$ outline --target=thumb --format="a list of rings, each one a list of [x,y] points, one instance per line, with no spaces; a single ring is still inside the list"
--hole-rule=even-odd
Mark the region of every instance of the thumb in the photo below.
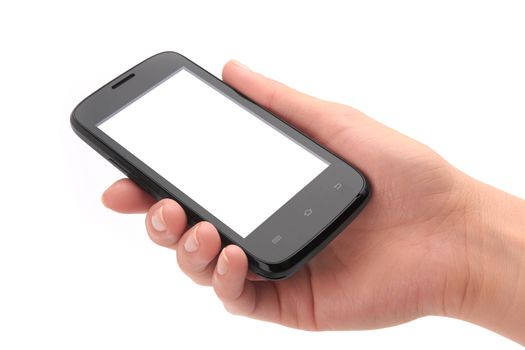
[[[360,112],[350,107],[321,100],[296,91],[283,84],[252,71],[237,61],[231,60],[224,66],[222,74],[224,81],[235,89],[266,109],[275,114],[310,137],[327,146],[333,146],[334,137],[342,135],[342,131],[347,130],[368,118]]]

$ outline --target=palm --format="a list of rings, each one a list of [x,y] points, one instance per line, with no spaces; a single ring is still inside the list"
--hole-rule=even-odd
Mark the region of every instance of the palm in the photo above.
[[[327,146],[347,160],[356,164],[367,174],[373,186],[374,193],[370,202],[361,215],[304,269],[288,280],[272,282],[280,300],[280,322],[293,327],[312,329],[336,329],[381,327],[405,321],[429,312],[421,306],[433,303],[433,290],[440,290],[445,280],[445,270],[436,270],[434,261],[446,254],[446,248],[433,246],[437,236],[448,233],[447,219],[452,213],[448,204],[454,192],[453,168],[427,147],[369,120],[356,121],[355,111],[335,106],[335,113],[349,114],[340,118],[351,118],[358,123],[349,127],[343,122]],[[367,154],[353,152],[354,145],[359,145]]]

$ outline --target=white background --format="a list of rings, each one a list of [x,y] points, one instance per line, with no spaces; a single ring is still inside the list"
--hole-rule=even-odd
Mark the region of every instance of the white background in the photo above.
[[[121,175],[74,135],[69,126],[69,112],[82,98],[140,60],[162,50],[177,50],[218,75],[224,62],[233,57],[255,69],[313,95],[353,105],[386,124],[430,145],[456,166],[473,176],[525,198],[524,136],[525,94],[525,13],[523,1],[421,1],[301,2],[269,1],[260,2],[196,1],[143,2],[5,1],[0,6],[0,140],[2,189],[0,235],[0,349],[172,349],[187,346],[240,349],[297,348],[366,349],[383,348],[418,349],[466,348],[513,349],[518,345],[479,327],[454,320],[429,317],[396,327],[376,331],[308,333],[228,315],[210,290],[194,285],[177,269],[174,252],[156,246],[146,238],[142,216],[115,215],[100,204],[100,193]]]

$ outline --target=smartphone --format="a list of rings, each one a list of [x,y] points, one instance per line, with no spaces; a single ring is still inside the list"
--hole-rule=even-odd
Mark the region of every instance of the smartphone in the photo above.
[[[156,199],[173,198],[186,210],[190,225],[204,220],[213,224],[220,234],[223,245],[236,244],[248,255],[250,270],[266,278],[278,279],[290,276],[341,232],[362,209],[370,196],[370,189],[364,176],[355,168],[182,55],[174,52],[162,52],[145,60],[100,88],[82,101],[73,111],[70,119],[73,130],[95,150]]]

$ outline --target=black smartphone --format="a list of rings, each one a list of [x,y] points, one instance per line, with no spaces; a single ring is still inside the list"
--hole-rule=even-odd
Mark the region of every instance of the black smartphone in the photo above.
[[[359,171],[268,111],[253,102],[190,60],[175,52],[163,52],[148,58],[91,94],[74,109],[70,117],[72,128],[81,138],[143,189],[156,198],[173,198],[185,209],[190,224],[204,220],[213,224],[218,230],[224,245],[232,243],[242,248],[248,256],[251,271],[267,278],[278,279],[291,275],[335,237],[362,209],[371,194],[366,179]]]

